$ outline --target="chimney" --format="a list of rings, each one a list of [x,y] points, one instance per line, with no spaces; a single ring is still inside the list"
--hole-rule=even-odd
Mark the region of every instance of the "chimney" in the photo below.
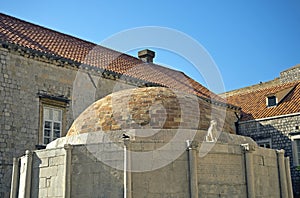
[[[155,52],[148,49],[144,49],[146,50],[142,50],[138,52],[138,56],[140,60],[141,59],[143,61],[148,63],[152,63],[153,61],[154,56],[155,58]]]

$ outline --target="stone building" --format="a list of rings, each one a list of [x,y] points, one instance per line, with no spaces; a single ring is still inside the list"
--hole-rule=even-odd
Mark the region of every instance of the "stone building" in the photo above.
[[[132,182],[128,184],[128,197],[148,193],[148,197],[161,196],[164,190],[170,196],[237,196],[276,196],[290,197],[288,161],[284,159],[283,152],[260,148],[249,138],[234,135],[236,131],[236,123],[240,113],[240,108],[230,104],[183,73],[152,63],[155,53],[149,50],[139,51],[139,58],[134,57],[6,15],[0,13],[0,189],[0,197],[15,196],[63,197],[80,195],[92,197],[91,192],[112,196],[121,196],[124,189],[122,182],[129,181],[122,176],[119,167],[124,155],[119,155],[111,161],[116,167],[103,164],[89,149],[109,146],[92,135],[100,131],[100,137],[107,133],[116,144],[125,144],[120,138],[124,132],[131,137],[127,149],[142,152],[162,147],[170,141],[177,133],[186,135],[182,139],[178,139],[172,144],[180,147],[181,153],[165,167],[144,173],[127,173]],[[217,124],[215,131],[219,137],[217,142],[213,139],[207,143],[205,135],[212,122]],[[102,110],[95,125],[95,115],[84,112],[87,107]],[[156,135],[150,137],[140,132],[154,131]],[[124,103],[132,109],[124,113]],[[203,144],[212,152],[201,150]],[[133,163],[135,159],[132,155],[132,168],[138,163]],[[195,135],[187,139],[187,134]],[[298,77],[289,74],[285,77]],[[103,182],[102,177],[106,178],[108,182]],[[191,140],[187,146],[185,140]],[[198,159],[203,153],[208,154]],[[112,159],[110,153],[107,159]],[[143,164],[144,169],[149,164]],[[64,138],[68,131],[69,136]],[[266,184],[265,188],[260,184]],[[86,144],[87,139],[91,141]]]
[[[160,87],[129,89],[113,93],[97,101],[90,106],[75,120],[66,137],[59,138],[48,144],[46,149],[33,151],[26,151],[26,155],[14,161],[12,189],[12,197],[20,196],[25,197],[115,197],[137,198],[144,197],[150,198],[161,197],[189,197],[193,198],[204,197],[272,197],[277,198],[284,197],[288,198],[293,197],[289,165],[289,159],[284,157],[284,151],[261,148],[250,138],[229,133],[225,130],[230,128],[232,120],[225,120],[223,130],[212,127],[213,136],[217,137],[220,132],[218,139],[207,139],[207,133],[206,126],[211,124],[211,116],[215,118],[219,116],[209,111],[211,103],[189,94]],[[130,105],[131,101],[135,101],[135,105]],[[200,113],[196,110],[198,106]]]
[[[13,158],[23,156],[26,150],[43,149],[49,142],[66,135],[75,118],[87,107],[95,101],[117,91],[139,87],[164,87],[196,96],[211,105],[206,107],[204,116],[214,115],[213,119],[218,122],[218,130],[234,134],[236,117],[239,112],[239,108],[228,104],[224,100],[181,72],[160,66],[152,62],[154,56],[154,52],[147,50],[139,53],[141,57],[137,58],[61,33],[0,13],[0,142],[0,197],[9,197],[13,163]],[[123,125],[113,124],[108,126],[107,130],[120,129]],[[209,126],[209,122],[204,122],[199,129],[206,130]],[[136,125],[147,126],[146,122],[137,122]],[[166,117],[166,125],[172,128],[168,123],[170,118]]]
[[[275,149],[284,149],[286,152],[286,156],[290,157],[291,172],[295,197],[300,197],[300,83],[300,65],[297,65],[280,73],[280,77],[268,82],[255,85],[226,93],[227,101],[242,108],[241,116],[238,122],[238,129],[237,134],[249,136],[255,140],[260,146]]]

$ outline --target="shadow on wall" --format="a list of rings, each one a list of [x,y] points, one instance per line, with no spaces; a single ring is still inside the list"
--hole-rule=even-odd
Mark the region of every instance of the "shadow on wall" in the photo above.
[[[250,137],[261,147],[270,148],[278,150],[283,149],[285,150],[285,157],[289,157],[290,161],[290,168],[292,180],[293,189],[294,197],[300,197],[300,173],[299,166],[294,165],[293,148],[292,141],[290,137],[289,138],[290,133],[285,133],[275,128],[274,125],[270,124],[271,120],[262,121],[244,122],[240,123],[239,126],[238,134]]]
[[[1,187],[0,190],[0,197],[9,197],[9,195],[10,183],[8,182],[4,182],[6,181],[10,181],[12,172],[12,164],[0,164],[0,174],[4,175],[2,176],[4,177],[0,179],[0,184],[1,182],[3,186],[3,190]]]

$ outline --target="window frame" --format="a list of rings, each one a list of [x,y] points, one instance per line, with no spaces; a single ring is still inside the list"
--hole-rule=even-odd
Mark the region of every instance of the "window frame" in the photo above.
[[[41,143],[46,144],[47,144],[62,136],[62,112],[63,112],[61,108],[53,107],[47,106],[49,105],[44,105],[43,108],[43,135],[42,133],[43,137],[42,138],[43,142]],[[44,114],[47,109],[50,111],[48,112],[52,112],[52,119],[46,119]],[[46,128],[45,129],[46,123],[46,122],[50,123],[50,127],[49,128],[47,127],[49,131],[49,136],[45,136],[45,132]],[[56,137],[55,132],[55,124],[59,124],[59,135],[60,136]],[[53,117],[54,111],[58,111],[60,119],[59,120],[55,120]],[[48,138],[49,140],[49,142],[47,143],[45,143],[45,138]]]
[[[296,166],[300,166],[300,135],[296,135],[291,137],[292,142],[292,146],[293,160],[293,165]],[[297,144],[298,141],[299,147]]]
[[[271,138],[269,138],[265,139],[257,140],[256,142],[258,146],[264,148],[269,148],[264,145],[269,144],[270,145],[270,149],[272,149],[272,142]],[[265,146],[260,146],[263,145]]]
[[[61,128],[60,137],[62,137],[66,135],[66,112],[67,104],[66,102],[52,99],[40,97],[39,110],[40,110],[39,115],[39,130],[38,145],[43,145],[43,146],[47,145],[44,143],[44,109],[47,108],[53,109],[57,109],[61,111]]]
[[[267,107],[276,107],[278,103],[278,97],[277,99],[276,95],[271,95],[266,97],[266,101]],[[274,104],[270,103],[270,100],[274,98],[275,99]]]

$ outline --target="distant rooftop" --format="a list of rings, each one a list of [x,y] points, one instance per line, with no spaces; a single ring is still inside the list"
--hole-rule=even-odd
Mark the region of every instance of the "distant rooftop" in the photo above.
[[[284,115],[296,113],[300,113],[300,80],[295,82],[285,83],[271,86],[253,90],[247,92],[243,92],[233,95],[227,97],[228,102],[234,105],[240,106],[242,109],[242,114],[241,121],[244,121],[258,119]],[[266,102],[269,96],[274,96],[278,98],[279,94],[283,95],[275,106],[269,107]],[[288,90],[285,92],[283,91]],[[284,95],[281,94],[284,93]]]

